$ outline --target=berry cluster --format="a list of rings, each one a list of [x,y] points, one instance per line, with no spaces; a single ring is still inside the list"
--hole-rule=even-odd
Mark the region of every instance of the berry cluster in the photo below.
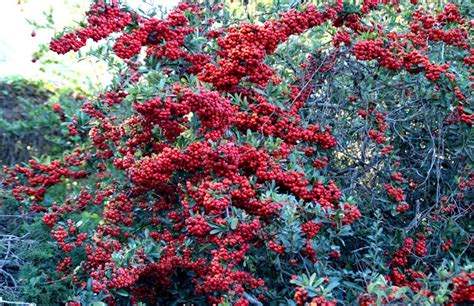
[[[131,12],[122,11],[118,6],[111,6],[99,3],[95,3],[91,5],[90,11],[86,13],[88,26],[78,30],[74,33],[68,33],[57,39],[51,41],[50,46],[51,50],[59,54],[64,54],[70,51],[77,51],[86,45],[88,39],[91,39],[96,42],[107,37],[111,34],[122,30],[133,21],[133,13]]]

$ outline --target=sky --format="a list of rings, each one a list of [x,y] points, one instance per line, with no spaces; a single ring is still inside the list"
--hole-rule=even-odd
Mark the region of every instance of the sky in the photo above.
[[[33,54],[41,43],[48,43],[53,35],[55,30],[39,29],[28,23],[27,19],[36,21],[41,23],[45,18],[42,13],[52,8],[56,29],[60,30],[77,20],[81,20],[84,12],[87,8],[88,1],[82,0],[19,0],[7,0],[2,0],[2,8],[0,12],[0,77],[19,75],[28,78],[35,78],[40,77],[52,82],[61,83],[62,78],[55,79],[54,73],[42,72],[39,65],[32,62]],[[49,72],[58,69],[72,77],[80,78],[85,77],[100,78],[106,66],[86,61],[79,63],[75,61],[73,53],[60,57],[65,64],[54,68],[53,66]],[[169,8],[177,4],[178,0],[127,0],[130,6],[136,8],[141,7],[145,12],[154,6],[161,5]],[[34,38],[30,35],[33,31],[37,34]]]

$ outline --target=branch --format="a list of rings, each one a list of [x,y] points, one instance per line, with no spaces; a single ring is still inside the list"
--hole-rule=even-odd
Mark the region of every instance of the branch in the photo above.
[[[252,304],[255,305],[259,306],[263,306],[263,304],[252,295],[248,294],[250,293],[244,292],[243,295],[244,298]]]

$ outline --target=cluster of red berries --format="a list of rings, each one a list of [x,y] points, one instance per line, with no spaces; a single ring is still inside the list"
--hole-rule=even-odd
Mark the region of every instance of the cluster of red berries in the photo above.
[[[397,250],[393,259],[392,260],[392,265],[397,266],[404,266],[407,264],[408,260],[408,256],[411,252],[414,244],[414,240],[411,238],[406,238],[402,247]]]
[[[77,51],[86,45],[88,38],[95,40],[93,41],[98,41],[107,37],[112,33],[120,31],[132,22],[133,17],[133,13],[123,11],[117,6],[111,6],[103,4],[96,3],[92,4],[89,12],[87,12],[88,17],[87,18],[88,26],[78,30],[74,33],[68,33],[57,39],[51,41],[50,46],[51,50],[59,54],[64,54],[70,51]]]
[[[418,73],[425,70],[425,77],[431,81],[436,83],[444,73],[449,80],[456,80],[456,75],[447,72],[450,67],[448,63],[438,64],[431,62],[427,54],[428,50],[427,42],[431,40],[432,42],[442,41],[446,44],[462,48],[463,49],[468,49],[470,45],[468,41],[468,32],[464,26],[465,20],[460,18],[460,14],[456,6],[450,4],[445,6],[442,12],[436,16],[431,15],[420,9],[414,12],[413,20],[410,24],[410,32],[399,34],[392,32],[385,33],[378,29],[372,29],[354,30],[355,33],[362,31],[362,32],[375,31],[379,34],[379,38],[372,40],[362,40],[355,43],[352,51],[357,59],[366,61],[377,60],[379,65],[390,70],[400,70],[403,66],[409,73]],[[460,25],[454,28],[447,26],[447,23]],[[380,1],[376,1],[365,7],[370,8]]]
[[[303,287],[297,287],[295,291],[294,298],[295,301],[297,305],[321,305],[334,306],[337,304],[335,301],[331,301],[326,298],[327,297],[321,296],[317,296],[311,299],[310,298],[308,292],[308,290]]]
[[[309,4],[303,12],[299,12],[292,10],[281,15],[278,21],[273,20],[267,21],[262,25],[241,24],[237,27],[233,27],[228,31],[227,35],[218,39],[218,44],[221,49],[218,53],[220,58],[216,64],[210,63],[205,66],[203,71],[200,75],[200,79],[211,84],[220,89],[231,89],[236,86],[245,78],[250,82],[261,85],[265,85],[274,75],[274,71],[262,62],[266,55],[274,52],[279,44],[285,41],[293,34],[300,34],[309,29],[319,25],[335,17],[338,11],[342,10],[342,1],[338,0],[334,6],[328,7],[325,12],[318,11],[316,7]]]
[[[117,39],[113,48],[114,52],[122,59],[128,59],[139,54],[143,46],[147,46],[147,55],[160,59],[164,57],[174,60],[181,58],[186,58],[187,52],[181,49],[185,44],[185,37],[195,30],[188,26],[188,20],[183,13],[187,11],[195,13],[199,10],[199,6],[190,2],[188,3],[182,3],[172,12],[168,16],[166,20],[152,18],[143,22],[138,29],[134,29],[130,34],[125,33]]]
[[[467,273],[462,271],[459,275],[453,279],[453,290],[451,300],[455,303],[464,303],[462,302],[470,303],[474,303],[474,285],[471,283],[474,278],[474,273]]]

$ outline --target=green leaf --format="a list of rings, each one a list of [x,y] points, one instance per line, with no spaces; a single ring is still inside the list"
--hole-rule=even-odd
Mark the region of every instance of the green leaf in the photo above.
[[[234,230],[236,229],[238,224],[238,220],[237,218],[233,218],[230,225],[231,229]]]
[[[222,229],[218,228],[220,229],[214,229],[210,231],[211,236],[212,235],[217,234],[222,232]]]
[[[362,287],[352,282],[346,281],[341,282],[346,286],[354,289],[358,291],[358,292],[362,292],[366,290]]]
[[[335,282],[331,282],[326,288],[327,291],[330,292],[340,284],[338,281],[333,281]]]
[[[126,290],[122,289],[118,290],[117,289],[116,293],[121,296],[126,297],[130,296],[129,295],[129,294]]]

